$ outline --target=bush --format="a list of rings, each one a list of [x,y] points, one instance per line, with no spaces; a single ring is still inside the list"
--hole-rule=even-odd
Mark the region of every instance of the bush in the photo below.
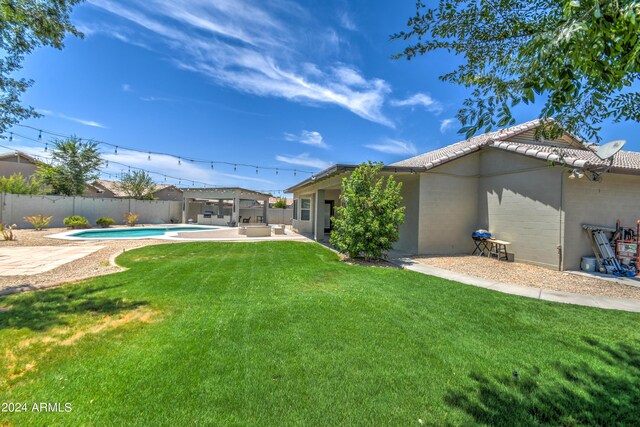
[[[33,225],[35,230],[39,231],[47,227],[54,216],[45,216],[40,214],[33,216],[28,216],[23,218],[25,221]]]
[[[115,223],[115,221],[111,218],[105,217],[97,219],[95,224],[103,228],[107,228]]]
[[[273,205],[274,208],[286,209],[287,207],[287,202],[285,198],[279,198]]]
[[[76,228],[88,228],[89,226],[89,222],[85,217],[79,216],[75,215],[77,216],[72,216],[64,218],[63,222],[65,226],[75,229]]]
[[[140,216],[136,213],[130,212],[124,214],[126,224],[130,226],[135,226]]]
[[[0,222],[0,234],[2,235],[3,239],[7,241],[11,241],[16,240],[16,236],[14,233],[16,226],[15,224],[8,226],[10,225],[1,224]]]
[[[383,257],[387,251],[392,249],[392,244],[399,239],[399,227],[404,221],[404,213],[405,207],[401,206],[402,198],[400,194],[401,184],[396,182],[392,175],[386,178],[378,176],[382,165],[370,163],[358,165],[349,178],[343,178],[341,198],[342,206],[336,207],[336,215],[333,219],[334,229],[331,236],[330,242],[340,253],[345,253],[352,258],[363,257],[367,260]]]

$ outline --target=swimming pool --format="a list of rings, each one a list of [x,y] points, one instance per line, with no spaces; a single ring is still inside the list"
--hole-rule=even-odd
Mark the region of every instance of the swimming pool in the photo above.
[[[108,229],[75,231],[64,233],[60,233],[63,235],[56,235],[55,237],[70,239],[136,239],[152,237],[160,237],[167,236],[167,233],[212,230],[218,229],[221,227],[205,226],[159,226],[157,227],[118,228]]]

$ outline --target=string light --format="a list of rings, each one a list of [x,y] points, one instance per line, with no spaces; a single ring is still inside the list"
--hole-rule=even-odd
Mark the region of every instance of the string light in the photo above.
[[[43,151],[48,152],[48,143],[45,143],[45,150]]]
[[[258,167],[256,167],[256,174],[258,174]]]
[[[149,151],[147,160],[150,161],[151,159],[151,154]]]
[[[13,132],[11,132],[10,135],[9,140],[10,142],[13,141]]]
[[[235,164],[234,164],[234,171],[235,173],[237,169],[237,165]]]
[[[78,138],[78,139],[108,146],[114,148],[114,153],[118,155],[118,149],[122,149],[147,154],[148,158],[153,154],[164,155],[176,158],[178,158],[180,165],[182,160],[186,160],[195,163],[200,163],[211,164],[215,163],[225,165],[234,166],[234,171],[237,171],[237,166],[256,167],[259,169],[272,170],[294,171],[294,176],[297,176],[297,172],[312,174],[314,173],[312,171],[292,169],[280,167],[258,166],[220,161],[216,161],[192,158],[181,156],[175,154],[145,150],[142,150],[131,147],[124,147],[118,144],[114,144],[104,141],[97,140],[92,138]],[[55,132],[48,130],[39,129],[32,126],[20,124],[16,124],[15,126],[31,129],[38,132],[38,142],[40,142],[42,133],[44,133],[58,137],[65,138],[70,136],[59,132]]]
[[[183,164],[181,163],[181,159],[182,158],[178,157],[178,165],[179,165]]]
[[[128,165],[114,161],[104,160],[104,164],[105,168],[115,165],[120,165],[123,169],[120,169],[119,175],[124,176],[125,174],[125,170],[131,171],[132,170],[143,171],[150,174],[161,176],[166,183],[169,178],[178,181],[180,185],[184,178],[171,176],[164,173]],[[198,181],[191,181],[193,186],[194,185],[198,184],[213,189],[221,187],[214,184]],[[16,133],[15,136],[31,141],[38,142],[37,139]],[[258,192],[270,193],[272,194],[275,192],[280,192],[283,190],[268,190],[262,189]],[[52,160],[52,157],[42,156],[34,156],[42,161],[47,160]],[[103,171],[103,176],[105,175],[111,177],[117,178],[118,173],[112,174]],[[11,150],[18,151],[13,147],[0,145],[2,147]],[[48,142],[41,142],[43,145],[48,146]],[[224,163],[220,162],[210,161],[209,163]],[[234,167],[236,167],[242,164],[237,164],[233,163]],[[121,146],[114,146],[115,149],[121,148]],[[259,170],[260,166],[252,166]],[[147,154],[154,153],[146,151]],[[275,170],[281,168],[272,168]],[[297,169],[293,170],[297,173]]]
[[[275,171],[276,175],[278,175],[279,171],[278,173],[278,168],[276,168],[276,173]]]
[[[211,167],[212,171],[214,168],[214,164],[215,163],[211,162]]]

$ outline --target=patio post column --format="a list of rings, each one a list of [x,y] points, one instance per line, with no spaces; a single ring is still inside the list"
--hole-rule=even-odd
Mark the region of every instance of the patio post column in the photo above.
[[[185,198],[184,200],[183,198],[182,215],[181,223],[186,223],[187,219],[187,212],[189,205],[189,200],[191,200],[192,199]]]
[[[313,220],[314,240],[319,241],[324,241],[324,216],[325,194],[325,190],[316,190],[315,196],[314,213]]]
[[[268,224],[269,224],[268,217],[268,211],[269,203],[269,199],[267,199],[263,201],[263,223]]]
[[[236,223],[237,224],[239,223],[240,201],[239,197],[236,195],[233,200],[232,221]]]

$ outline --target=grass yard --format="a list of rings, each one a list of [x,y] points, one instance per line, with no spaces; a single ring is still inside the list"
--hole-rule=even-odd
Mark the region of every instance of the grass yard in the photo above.
[[[489,291],[401,270],[354,266],[340,263],[336,255],[317,244],[291,242],[256,243],[193,243],[153,246],[127,252],[117,259],[131,270],[51,290],[0,298],[0,402],[27,403],[29,412],[0,413],[0,425],[317,425],[421,425],[499,424],[508,425],[637,425],[640,408],[640,315],[544,302]],[[33,402],[72,403],[72,412],[32,412]]]

